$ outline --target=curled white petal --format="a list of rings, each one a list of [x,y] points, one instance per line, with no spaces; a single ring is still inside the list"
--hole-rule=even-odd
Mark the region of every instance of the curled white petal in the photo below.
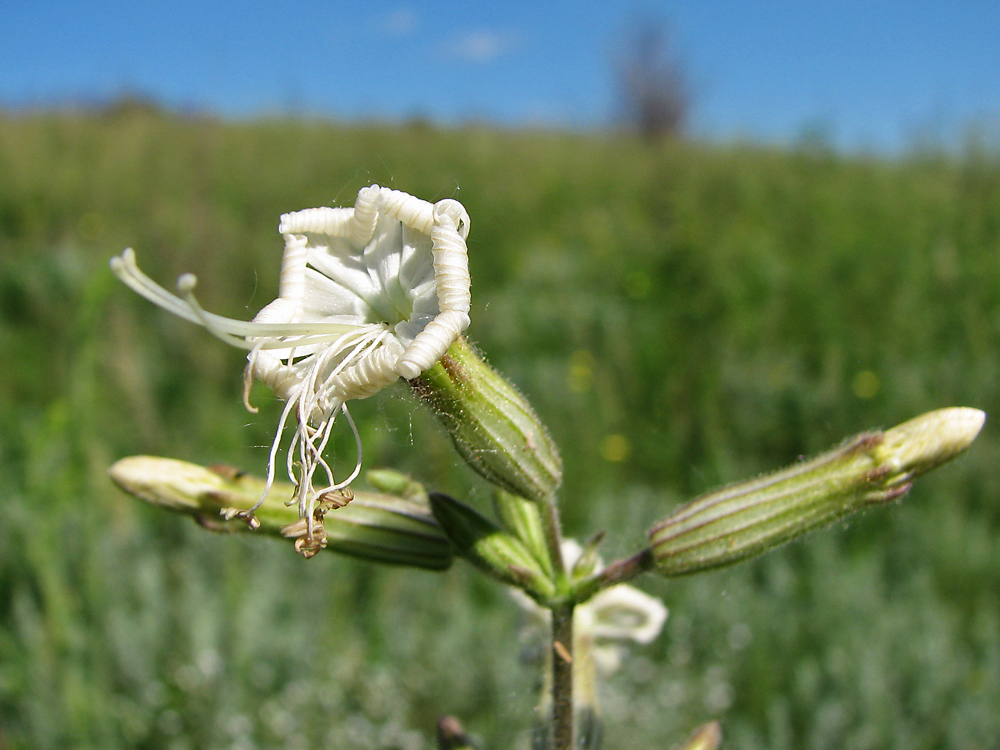
[[[353,219],[349,227],[348,238],[356,245],[363,246],[371,240],[375,229],[379,207],[379,200],[381,192],[376,185],[360,190],[354,209]]]
[[[282,215],[279,226],[279,232],[283,234],[293,234],[316,233],[339,235],[344,234],[353,220],[354,209],[344,208],[321,207],[302,210]]]
[[[431,367],[440,359],[462,331],[469,325],[469,317],[466,313],[446,312],[439,315],[418,334],[396,363],[395,367],[400,376],[407,379],[415,378]]]
[[[303,298],[305,294],[306,274],[308,255],[307,242],[305,236],[292,234],[285,234],[285,252],[283,256],[279,280],[279,299],[286,300],[295,300]],[[254,318],[258,322],[259,315]]]
[[[469,312],[471,300],[470,288],[471,280],[468,269],[467,250],[465,239],[458,231],[458,222],[449,211],[434,212],[437,222],[430,232],[439,306],[442,311]],[[464,227],[468,227],[467,218]]]
[[[649,643],[659,635],[668,615],[667,609],[660,600],[626,584],[618,584],[600,592],[583,606],[587,607],[591,618],[590,631],[596,639],[632,640],[638,643],[645,644]]]
[[[358,398],[365,398],[396,382],[399,376],[393,368],[399,358],[403,347],[394,339],[388,339],[386,343],[369,356],[361,359],[344,370],[339,379],[337,397],[343,401]]]
[[[405,278],[413,296],[409,303],[413,312],[433,313],[413,334],[415,318],[400,322],[394,331],[401,346],[395,360],[385,350],[364,366],[345,369],[342,383],[330,383],[352,398],[367,396],[399,378],[413,379],[435,364],[470,323],[471,298],[466,239],[470,225],[468,214],[459,202],[448,198],[433,204],[401,192],[373,185],[360,191],[354,209],[311,209],[282,216],[281,229],[288,236],[286,253],[308,248],[309,264],[319,272],[316,281],[330,300],[336,299],[341,287],[355,288],[357,298],[365,298],[365,290],[359,288],[380,273],[377,264],[390,264],[401,278],[417,268],[418,251],[405,243],[422,241],[395,228],[379,222],[378,216],[388,217],[430,240],[431,275],[426,278]],[[383,243],[403,243],[396,255],[384,253]],[[349,268],[333,265],[340,255]],[[330,314],[358,312],[330,309]]]
[[[379,195],[379,208],[382,213],[405,224],[424,234],[430,234],[435,221],[433,204],[402,192],[386,188],[382,188]]]

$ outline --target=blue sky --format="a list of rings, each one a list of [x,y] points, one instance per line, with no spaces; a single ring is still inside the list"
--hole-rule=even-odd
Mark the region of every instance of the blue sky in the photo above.
[[[635,4],[585,0],[544,2],[361,2],[185,0],[142,2],[113,0],[10,2],[0,12],[0,106],[16,107],[99,101],[127,91],[149,95],[169,105],[243,118],[262,113],[295,112],[342,118],[423,116],[446,124],[481,118],[509,125],[602,126],[611,123],[615,104],[614,63],[635,18],[642,15],[668,23],[693,93],[691,128],[698,135],[722,140],[739,137],[782,143],[818,129],[843,148],[896,151],[925,139],[948,142],[973,122],[994,135],[1000,131],[1000,4],[995,0],[826,2],[689,0]]]

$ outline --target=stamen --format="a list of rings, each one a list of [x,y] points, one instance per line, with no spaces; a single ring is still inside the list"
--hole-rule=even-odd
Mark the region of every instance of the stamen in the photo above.
[[[141,271],[137,265],[134,251],[129,247],[121,255],[111,259],[111,269],[119,279],[137,293],[158,306],[186,320],[205,327],[218,336],[217,331],[253,339],[290,337],[298,336],[303,338],[303,343],[314,344],[326,343],[357,328],[357,324],[324,322],[298,323],[255,323],[251,321],[241,321],[205,311],[199,304],[193,309],[189,300],[184,300],[166,290]],[[263,348],[283,348],[288,346],[285,341],[269,341],[263,343]],[[238,348],[251,349],[255,344],[240,340],[239,342],[223,339]],[[177,282],[186,277],[191,275],[186,273]]]
[[[333,418],[326,421],[319,429],[313,429],[306,425],[305,430],[309,432],[308,439],[301,441],[300,446],[303,474],[300,480],[299,491],[299,505],[300,515],[312,514],[317,494],[313,488],[313,478],[317,467],[322,466],[327,473],[332,476],[332,471],[326,461],[322,458],[322,454],[329,440],[334,422]]]
[[[180,299],[168,292],[143,273],[137,266],[134,251],[128,247],[120,257],[111,258],[111,269],[120,280],[141,296],[168,311],[191,322],[200,324],[199,320],[183,303]]]
[[[188,273],[179,277],[177,283],[178,290],[201,324],[212,334],[224,342],[238,348],[246,347],[248,342],[219,328],[210,320],[194,294],[194,290],[197,284],[197,276]]]
[[[244,518],[252,518],[255,511],[262,505],[273,486],[275,474],[275,460],[287,419],[297,400],[293,398],[288,400],[282,412],[275,435],[270,448],[265,483],[263,490],[256,503],[249,509],[238,514]]]
[[[251,404],[249,400],[252,387],[254,380],[254,374],[260,347],[255,345],[248,356],[248,361],[244,370],[243,387],[243,403],[247,411],[255,414],[259,412],[259,409]]]
[[[355,469],[346,480],[336,485],[329,487],[324,491],[330,491],[344,489],[356,479],[359,475],[362,467],[363,455],[363,448],[360,434],[355,422],[348,409],[346,402],[340,407],[352,431],[356,441],[357,459]]]

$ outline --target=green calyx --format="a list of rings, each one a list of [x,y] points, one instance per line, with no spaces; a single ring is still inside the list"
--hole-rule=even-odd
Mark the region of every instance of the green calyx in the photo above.
[[[470,467],[493,484],[509,492],[534,501],[551,501],[562,480],[562,463],[556,445],[528,402],[508,382],[485,363],[465,340],[460,338],[434,367],[409,382],[411,388],[436,414],[449,433],[458,452]]]
[[[666,576],[681,575],[731,564],[765,552],[821,526],[868,507],[896,500],[908,492],[914,478],[960,454],[977,437],[986,415],[977,409],[953,408],[927,413],[888,431],[861,434],[822,456],[768,475],[709,493],[683,506],[650,529],[649,538],[656,569]]]

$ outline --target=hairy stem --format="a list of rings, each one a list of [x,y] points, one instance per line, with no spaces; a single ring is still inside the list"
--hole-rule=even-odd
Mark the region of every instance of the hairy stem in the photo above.
[[[552,565],[555,583],[560,590],[568,589],[568,578],[561,550],[562,542],[561,524],[557,505],[553,497],[543,503],[539,503],[539,506],[545,539]]]
[[[574,746],[574,735],[575,723],[573,697],[573,613],[575,603],[570,595],[570,583],[562,553],[562,535],[558,509],[555,498],[551,496],[539,504],[546,543],[552,563],[554,580],[558,593],[555,601],[551,606],[551,634],[550,659],[552,674],[552,709],[551,750],[572,750]]]
[[[552,666],[552,740],[551,747],[555,750],[572,750],[574,746],[573,666],[573,618],[574,604],[568,603],[556,606],[552,610],[552,640],[550,657]]]

